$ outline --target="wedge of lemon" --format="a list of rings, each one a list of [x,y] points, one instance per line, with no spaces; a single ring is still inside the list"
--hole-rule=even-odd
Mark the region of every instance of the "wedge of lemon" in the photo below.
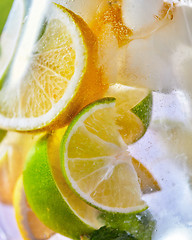
[[[121,135],[126,143],[130,144],[136,141],[142,137],[145,133],[150,123],[152,112],[152,104],[153,100],[152,98],[152,94],[150,90],[146,88],[140,88],[130,87],[126,85],[116,83],[110,86],[104,96],[111,97],[116,97],[116,111],[119,116],[116,120],[116,124],[120,126],[119,132],[120,130]]]
[[[61,144],[61,165],[64,176],[68,184],[83,200],[97,208],[109,212],[115,212],[128,214],[132,212],[137,212],[142,211],[148,207],[142,199],[142,194],[137,174],[132,163],[132,159],[127,150],[127,146],[120,134],[119,129],[120,127],[115,123],[119,116],[116,111],[115,104],[115,98],[104,98],[89,105],[80,112],[73,120],[66,131]]]
[[[14,192],[13,204],[14,206],[15,215],[18,227],[22,236],[24,240],[29,240],[38,239],[45,240],[49,238],[50,236],[54,234],[54,232],[45,226],[36,216],[33,212],[28,204],[24,190],[23,183],[23,179],[22,175],[21,175],[18,180],[15,187]]]
[[[70,121],[73,116],[79,112],[81,108],[101,96],[105,88],[101,80],[101,73],[96,67],[97,43],[96,39],[90,29],[81,18],[65,8],[59,5],[52,4],[51,9],[46,17],[45,26],[45,30],[42,36],[35,44],[31,53],[27,53],[28,49],[21,45],[16,53],[3,85],[0,91],[0,127],[7,129],[26,131],[41,129],[51,129],[63,126]]]
[[[87,234],[102,226],[103,222],[99,220],[100,211],[90,206],[73,193],[67,184],[62,174],[59,155],[60,143],[66,129],[60,129],[54,134],[43,137],[33,148],[28,157],[23,174],[23,181],[28,203],[38,218],[47,226],[54,231],[72,239],[79,240],[81,235]]]

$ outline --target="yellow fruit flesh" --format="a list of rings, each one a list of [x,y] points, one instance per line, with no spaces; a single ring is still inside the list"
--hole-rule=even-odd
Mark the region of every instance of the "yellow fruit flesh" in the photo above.
[[[75,194],[72,191],[67,184],[63,176],[60,166],[60,159],[59,155],[60,151],[59,152],[60,144],[61,140],[66,129],[60,129],[55,132],[49,137],[48,142],[48,151],[49,161],[54,179],[57,186],[60,192],[68,203],[69,205],[78,216],[79,217],[85,222],[92,225],[94,228],[98,228],[102,226],[102,224],[98,219],[100,212],[94,208],[90,206],[83,201]]]
[[[130,111],[124,109],[120,110],[119,108],[118,114],[119,112],[120,116],[117,120],[117,124],[120,126],[121,126],[120,132],[124,140],[127,144],[130,144],[134,142],[140,138],[143,134],[145,129],[144,128],[143,124],[139,118],[134,114]],[[128,126],[130,127],[127,127]]]
[[[139,180],[139,181],[141,188],[143,194],[153,193],[154,192],[162,190],[158,183],[154,177],[149,171],[146,167],[137,160],[133,158],[132,159],[132,163],[137,173]]]
[[[118,131],[117,125],[115,123],[116,114],[113,108],[106,108],[97,110],[90,115],[77,129],[72,135],[68,143],[66,156],[67,160],[67,172],[70,176],[69,180],[73,187],[84,199],[97,206],[110,211],[123,211],[127,212],[136,210],[136,208],[146,208],[145,204],[141,199],[141,193],[137,175],[132,164],[130,155],[126,151],[126,145],[123,141]]]
[[[14,94],[12,98],[3,100],[3,93],[0,94],[1,100],[0,110],[2,114],[10,118],[13,117],[37,117],[48,112],[61,97],[62,97],[69,82],[74,73],[75,58],[76,56],[71,37],[67,31],[66,26],[59,20],[53,20],[48,24],[47,30],[39,41],[34,51],[35,52],[32,58],[32,63],[28,71],[24,81],[19,87],[19,96]],[[17,102],[19,98],[20,104]]]
[[[14,194],[14,207],[16,219],[20,232],[24,240],[30,240],[34,239],[43,240],[47,239],[54,234],[54,232],[45,226],[36,216],[31,209],[27,202],[27,201],[24,190],[22,176],[18,179],[15,189]]]
[[[115,84],[110,86],[105,94],[105,96],[110,97],[115,97],[116,99],[116,109],[118,117],[116,121],[116,123],[119,127],[119,131],[120,131],[122,137],[127,144],[130,144],[134,142],[140,138],[146,130],[143,123],[140,118],[130,111],[133,108],[143,100],[149,93],[148,89],[140,88],[135,88],[129,87],[125,85],[119,84]],[[142,110],[145,111],[145,109]]]
[[[29,66],[24,77],[17,82],[13,89],[11,82],[7,81],[3,86],[0,92],[0,114],[9,120],[7,125],[4,120],[0,121],[3,128],[23,131],[28,130],[45,129],[50,130],[62,127],[68,123],[85,105],[101,97],[106,89],[107,84],[103,83],[101,71],[96,67],[97,57],[97,42],[95,37],[91,31],[82,19],[73,13],[58,5],[59,13],[66,15],[69,20],[69,26],[62,20],[56,17],[49,22],[43,35],[34,47],[33,54],[29,60]],[[30,125],[27,120],[30,119]],[[71,30],[70,28],[76,28]]]
[[[133,108],[134,107],[139,103],[148,95],[149,91],[147,88],[138,88],[130,87],[126,85],[116,83],[116,84],[111,85],[108,89],[105,95],[108,97],[112,96],[116,98],[116,108],[117,108],[121,107],[122,109],[124,108],[128,110]]]

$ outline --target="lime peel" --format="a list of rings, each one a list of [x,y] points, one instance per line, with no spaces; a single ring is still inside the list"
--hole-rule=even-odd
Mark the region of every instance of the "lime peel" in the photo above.
[[[152,109],[153,101],[152,92],[148,92],[150,93],[139,103],[134,107],[131,110],[132,112],[140,118],[143,123],[145,127],[145,132],[149,126],[152,113]]]
[[[32,209],[40,220],[47,226],[54,231],[70,238],[79,240],[81,235],[89,233],[96,229],[94,226],[83,221],[83,219],[79,217],[77,213],[73,211],[63,195],[58,188],[54,178],[51,171],[51,167],[49,163],[48,156],[48,135],[40,140],[31,151],[28,157],[23,174],[24,187],[27,199]]]
[[[112,142],[108,143],[99,137],[91,135],[90,140],[87,136],[87,141],[88,147],[77,144],[81,142],[84,142],[83,135],[81,134],[79,135],[83,138],[74,140],[76,134],[78,137],[78,132],[81,127],[85,124],[84,122],[98,111],[104,109],[108,113],[107,109],[115,109],[115,98],[108,97],[99,100],[89,105],[82,110],[73,120],[69,126],[62,140],[61,147],[60,157],[61,161],[61,167],[65,178],[68,184],[71,188],[81,198],[89,204],[100,210],[110,212],[119,212],[123,214],[128,214],[132,212],[139,212],[144,210],[148,207],[141,199],[141,193],[138,181],[138,178],[129,156],[119,152],[126,152],[126,145],[117,129],[111,130],[111,134],[112,134],[118,138],[117,145]],[[123,176],[124,167],[128,176],[125,180],[134,188],[134,195],[125,197],[123,205],[128,201],[129,197],[134,199],[131,206],[124,207],[126,206],[119,207],[122,203],[118,203],[116,207],[115,206],[111,207],[106,204],[99,203],[97,199],[93,200],[98,193],[98,187],[105,182],[109,181],[114,181],[113,176],[117,176],[117,181],[120,181],[119,184],[122,184],[120,176],[122,172]],[[85,165],[94,162],[93,166],[97,166],[99,159],[102,161],[109,159],[109,163],[105,167],[107,170],[104,175],[99,176],[95,177],[95,181],[100,181],[98,184],[93,182],[93,187],[95,183],[95,190],[90,193],[85,190],[86,189],[82,190],[79,184],[83,180],[87,178],[87,181],[81,184],[90,185],[90,181],[93,181],[94,181],[94,177],[91,175],[101,171],[100,170],[104,167],[98,165],[98,170],[94,170],[92,174],[90,171],[91,180],[86,177],[86,173],[85,171],[85,177],[83,177],[78,180],[78,174],[76,181],[74,177],[76,173],[76,169],[73,173],[73,166],[75,170],[75,161],[82,161],[81,165],[83,165],[78,167],[79,174],[84,174],[85,170],[89,171]],[[82,150],[83,146],[84,148],[90,151],[91,147],[91,140],[100,142],[97,147],[95,144],[95,149],[102,149],[102,143],[110,148],[107,150],[106,156],[102,156],[102,152],[97,152],[98,156],[92,157],[92,159],[88,157],[70,157],[69,154],[75,154],[78,149]],[[110,157],[112,154],[110,150],[116,154],[116,163],[111,170],[109,168],[110,164],[113,165],[115,159],[111,161]],[[108,125],[104,126],[99,122],[102,130],[108,127],[110,128]],[[113,194],[111,192],[110,198],[114,198],[115,191]],[[127,185],[125,189],[127,195],[131,190],[127,190]],[[125,194],[121,190],[118,195]],[[95,132],[99,132],[101,130],[96,128]],[[68,149],[70,149],[74,153],[69,153]],[[112,117],[108,115],[107,116],[109,120]],[[93,129],[94,127],[90,125],[89,127]],[[105,146],[103,147],[103,151],[105,151]],[[97,180],[101,178],[101,181]],[[105,188],[103,191],[107,191]],[[98,197],[102,199],[102,196]],[[121,202],[121,198],[118,200]],[[95,116],[92,117],[94,120]],[[85,123],[88,125],[90,123]],[[115,112],[112,113],[115,115]],[[102,121],[105,123],[105,120]],[[115,124],[115,120],[113,119]]]

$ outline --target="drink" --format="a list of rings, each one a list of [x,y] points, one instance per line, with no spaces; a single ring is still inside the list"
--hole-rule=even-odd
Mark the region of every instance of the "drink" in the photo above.
[[[15,37],[7,48],[5,44],[12,29],[13,19],[10,17],[2,36],[4,51],[0,58],[2,86],[0,93],[0,126],[4,129],[1,146],[1,165],[2,186],[1,201],[9,203],[13,202],[18,227],[24,239],[58,239],[98,239],[102,240],[123,239],[153,240],[190,239],[192,231],[191,224],[191,188],[190,184],[191,168],[191,82],[192,45],[191,25],[192,7],[190,1],[147,1],[143,3],[129,0],[109,1],[104,0],[90,1],[55,1],[57,6],[46,0],[40,2],[35,1],[27,2],[27,7],[20,1],[15,1],[14,6],[18,14],[17,19],[12,11],[12,17],[18,21],[15,27]],[[2,229],[0,237],[5,238],[7,232]],[[6,192],[8,183],[10,184],[9,197]],[[1,205],[3,212],[7,211],[7,206]],[[14,165],[19,162],[20,168]]]

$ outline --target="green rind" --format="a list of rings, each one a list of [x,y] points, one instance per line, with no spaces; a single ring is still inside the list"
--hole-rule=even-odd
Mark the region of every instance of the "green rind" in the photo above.
[[[64,158],[66,150],[66,146],[69,136],[70,135],[73,128],[82,116],[86,113],[94,108],[98,109],[97,106],[105,104],[115,104],[116,99],[112,97],[107,97],[98,100],[88,105],[84,108],[83,108],[81,112],[80,111],[72,121],[68,127],[62,139],[60,147],[60,155],[61,167],[63,175],[68,185],[74,193],[78,195],[81,199],[91,206],[105,213],[105,212],[108,213],[108,211],[104,209],[98,207],[87,201],[77,192],[76,192],[71,183],[67,175],[65,167],[65,158]],[[146,207],[133,212],[119,213],[120,212],[112,212],[115,214],[124,215],[128,215],[134,213],[138,213],[143,211],[147,209],[148,208],[147,204]]]
[[[48,227],[54,231],[72,239],[79,240],[81,235],[91,233],[94,229],[83,222],[76,216],[67,203],[63,198],[57,187],[52,175],[48,159],[48,136],[45,136],[37,142],[37,144],[33,147],[28,156],[24,169],[23,176],[23,180],[26,196],[30,206],[40,220]]]
[[[75,125],[76,123],[81,117],[83,115],[89,111],[93,108],[101,104],[108,104],[115,103],[116,99],[112,97],[107,97],[95,101],[89,104],[80,111],[73,119],[69,125],[62,139],[61,144],[61,148],[60,154],[61,158],[61,166],[64,174],[65,170],[63,163],[62,165],[63,161],[63,155],[66,150],[65,147],[65,145],[68,139],[68,137],[71,131]]]
[[[94,108],[100,105],[107,104],[115,104],[116,99],[112,97],[107,97],[94,101],[93,103],[89,104],[79,112],[76,116],[71,122],[66,131],[61,141],[60,150],[60,159],[62,172],[65,179],[68,185],[74,193],[78,195],[81,199],[91,206],[101,211],[104,211],[105,213],[105,210],[101,209],[98,207],[85,200],[79,193],[74,190],[68,177],[65,168],[65,158],[64,158],[66,150],[66,144],[73,128],[82,116],[89,111]]]
[[[142,101],[133,108],[130,110],[137,116],[138,116],[144,125],[145,130],[144,134],[149,126],[152,114],[152,110],[153,100],[152,92],[150,92]]]

